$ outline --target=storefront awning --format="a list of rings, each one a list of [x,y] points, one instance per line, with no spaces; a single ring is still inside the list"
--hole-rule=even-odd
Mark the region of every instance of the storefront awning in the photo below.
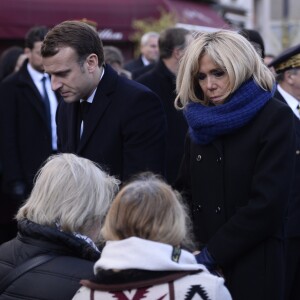
[[[149,0],[145,1],[137,0],[0,0],[0,39],[23,39],[30,27],[37,25],[44,25],[51,27],[65,20],[70,20],[86,18],[97,22],[100,35],[103,40],[114,40],[127,41],[131,33],[133,33],[132,24],[134,19],[158,18],[162,9],[167,12],[171,12],[175,14],[179,23],[190,25],[201,26],[204,28],[224,28],[228,26],[225,22],[209,5],[191,1],[167,0]]]

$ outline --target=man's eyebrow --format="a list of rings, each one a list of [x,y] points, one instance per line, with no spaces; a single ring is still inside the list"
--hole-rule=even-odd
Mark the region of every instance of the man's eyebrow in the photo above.
[[[51,73],[52,75],[56,75],[57,76],[58,75],[62,75],[67,73],[71,70],[70,69],[66,69],[64,70],[60,70],[52,72]]]

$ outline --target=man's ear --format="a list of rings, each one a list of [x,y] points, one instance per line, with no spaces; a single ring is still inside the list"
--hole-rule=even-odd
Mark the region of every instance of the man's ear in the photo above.
[[[91,54],[86,58],[87,66],[89,72],[93,72],[98,66],[98,56],[95,54],[93,53]]]
[[[172,55],[178,60],[182,57],[182,50],[178,48],[174,48]]]
[[[24,50],[24,54],[28,55],[27,56],[31,53],[31,49],[27,47],[25,47]]]

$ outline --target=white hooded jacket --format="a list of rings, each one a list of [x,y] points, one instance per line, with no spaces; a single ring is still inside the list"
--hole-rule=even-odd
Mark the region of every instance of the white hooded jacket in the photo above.
[[[119,275],[127,270],[146,271],[151,271],[155,273],[155,277],[148,280],[134,280],[124,277],[124,282],[114,282],[113,275],[110,281],[104,283],[99,280],[95,283],[85,280],[81,281],[84,286],[75,294],[73,300],[98,299],[105,300],[126,299],[130,300],[159,299],[167,300],[178,299],[185,299],[230,300],[231,296],[224,284],[224,279],[210,274],[204,265],[197,264],[196,260],[192,254],[184,250],[179,250],[169,245],[157,242],[132,237],[127,239],[118,241],[109,241],[104,248],[101,257],[96,263],[94,267],[95,274],[104,273],[109,270],[111,275],[115,269],[115,274]],[[168,274],[164,273],[169,270]],[[159,275],[164,272],[163,276]]]

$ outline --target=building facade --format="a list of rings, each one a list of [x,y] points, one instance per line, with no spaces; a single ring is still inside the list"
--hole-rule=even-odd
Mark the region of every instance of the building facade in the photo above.
[[[254,29],[259,31],[263,38],[265,43],[266,53],[276,55],[286,48],[300,43],[300,18],[299,14],[300,8],[300,0],[218,0],[218,6],[220,11],[224,18],[230,22],[234,28],[238,29],[243,28]]]

